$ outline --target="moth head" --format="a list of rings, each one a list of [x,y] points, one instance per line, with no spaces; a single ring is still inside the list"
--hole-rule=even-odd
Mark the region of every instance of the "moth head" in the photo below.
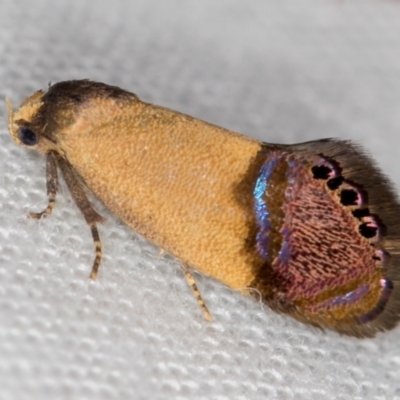
[[[44,93],[43,91],[39,90],[24,99],[16,111],[14,111],[10,100],[6,97],[6,102],[8,110],[8,124],[9,132],[12,138],[17,144],[35,149],[40,152],[46,153],[51,147],[49,142],[42,136],[42,131],[36,122],[38,115],[43,104],[42,98]]]
[[[83,134],[89,135],[97,125],[109,120],[111,115],[120,115],[124,113],[124,106],[132,104],[139,101],[136,95],[125,91],[120,88],[86,80],[64,81],[49,86],[47,91],[40,90],[25,98],[16,111],[13,110],[10,100],[6,99],[8,110],[8,125],[10,134],[14,141],[21,145],[32,148],[42,153],[46,153],[52,150],[65,157],[68,150],[77,137]]]

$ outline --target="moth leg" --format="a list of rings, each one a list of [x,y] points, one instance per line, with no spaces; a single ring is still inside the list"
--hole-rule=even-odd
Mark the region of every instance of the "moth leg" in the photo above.
[[[53,209],[55,205],[55,200],[58,187],[57,163],[54,151],[51,151],[46,154],[46,183],[48,200],[48,204],[45,210],[39,213],[31,212],[27,215],[31,218],[39,219],[43,216],[44,217],[51,214]]]
[[[197,302],[203,315],[204,319],[208,321],[212,321],[212,317],[206,305],[196,284],[195,280],[188,267],[186,264],[181,263],[181,267],[187,282],[188,283]]]
[[[158,255],[158,259],[159,259],[164,255],[165,251],[164,249],[160,248]]]
[[[103,222],[103,218],[94,210],[81,184],[78,180],[72,168],[65,160],[58,156],[57,161],[66,182],[69,190],[76,204],[82,213],[87,223],[90,227],[95,248],[95,258],[90,275],[90,279],[95,279],[102,259],[102,247],[96,223],[99,222],[99,223]]]
[[[98,269],[100,265],[102,257],[102,248],[100,239],[96,223],[92,223],[94,224],[90,224],[91,231],[95,248],[95,259],[89,277],[90,279],[94,279],[97,277]]]

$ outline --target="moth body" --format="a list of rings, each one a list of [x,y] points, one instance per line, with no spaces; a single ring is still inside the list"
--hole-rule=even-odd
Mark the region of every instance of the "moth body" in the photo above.
[[[293,145],[274,145],[261,142],[171,110],[142,102],[133,94],[105,84],[83,80],[58,83],[25,99],[15,113],[9,105],[9,131],[16,142],[33,148],[47,156],[49,206],[44,213],[50,213],[55,200],[57,167],[61,171],[77,204],[91,228],[97,254],[91,277],[96,275],[101,257],[101,245],[96,226],[102,219],[91,206],[82,187],[83,183],[114,213],[133,229],[178,258],[182,263],[214,277],[232,288],[262,299],[275,310],[287,313],[304,322],[356,336],[373,336],[377,331],[393,328],[399,319],[398,269],[400,205],[387,180],[361,150],[349,142],[325,140]],[[186,278],[190,273],[184,268]]]

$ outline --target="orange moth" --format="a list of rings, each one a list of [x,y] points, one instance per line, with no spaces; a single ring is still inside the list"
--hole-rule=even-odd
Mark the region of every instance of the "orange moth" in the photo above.
[[[76,80],[57,83],[26,98],[15,112],[7,99],[9,132],[14,141],[46,155],[48,206],[43,212],[30,214],[34,219],[50,214],[55,204],[59,170],[92,232],[96,254],[90,277],[96,278],[102,255],[97,225],[104,219],[93,209],[86,195],[88,188],[114,213],[133,229],[178,258],[205,318],[210,316],[189,269],[194,268],[214,277],[232,288],[261,299],[274,310],[288,314],[303,322],[357,337],[370,337],[381,331],[393,328],[399,320],[399,236],[400,206],[391,184],[359,147],[350,142],[327,139],[291,145],[279,145],[264,143],[166,108],[142,102],[136,95],[116,87],[87,80]]]

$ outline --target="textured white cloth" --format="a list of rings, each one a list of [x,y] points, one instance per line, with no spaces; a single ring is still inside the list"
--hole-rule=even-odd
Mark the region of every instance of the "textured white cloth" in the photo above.
[[[206,277],[196,274],[197,281],[215,320],[211,324],[204,321],[175,259],[167,255],[158,258],[159,249],[116,220],[97,200],[93,203],[107,220],[100,230],[105,256],[96,282],[87,279],[94,256],[90,232],[63,183],[53,215],[40,222],[26,218],[28,211],[39,211],[46,205],[44,157],[14,144],[8,136],[5,105],[1,106],[0,117],[0,400],[41,399],[343,399],[400,399],[400,328],[367,341],[344,337],[331,332],[324,333],[273,312]],[[0,4],[0,97],[9,96],[16,107],[24,96],[55,81],[84,78],[115,84],[138,94],[143,100],[163,105],[269,142],[291,143],[326,137],[355,139],[367,147],[393,181],[400,188],[399,148],[400,114],[400,4],[394,1],[278,0],[129,1],[51,0],[20,1],[2,0]]]

